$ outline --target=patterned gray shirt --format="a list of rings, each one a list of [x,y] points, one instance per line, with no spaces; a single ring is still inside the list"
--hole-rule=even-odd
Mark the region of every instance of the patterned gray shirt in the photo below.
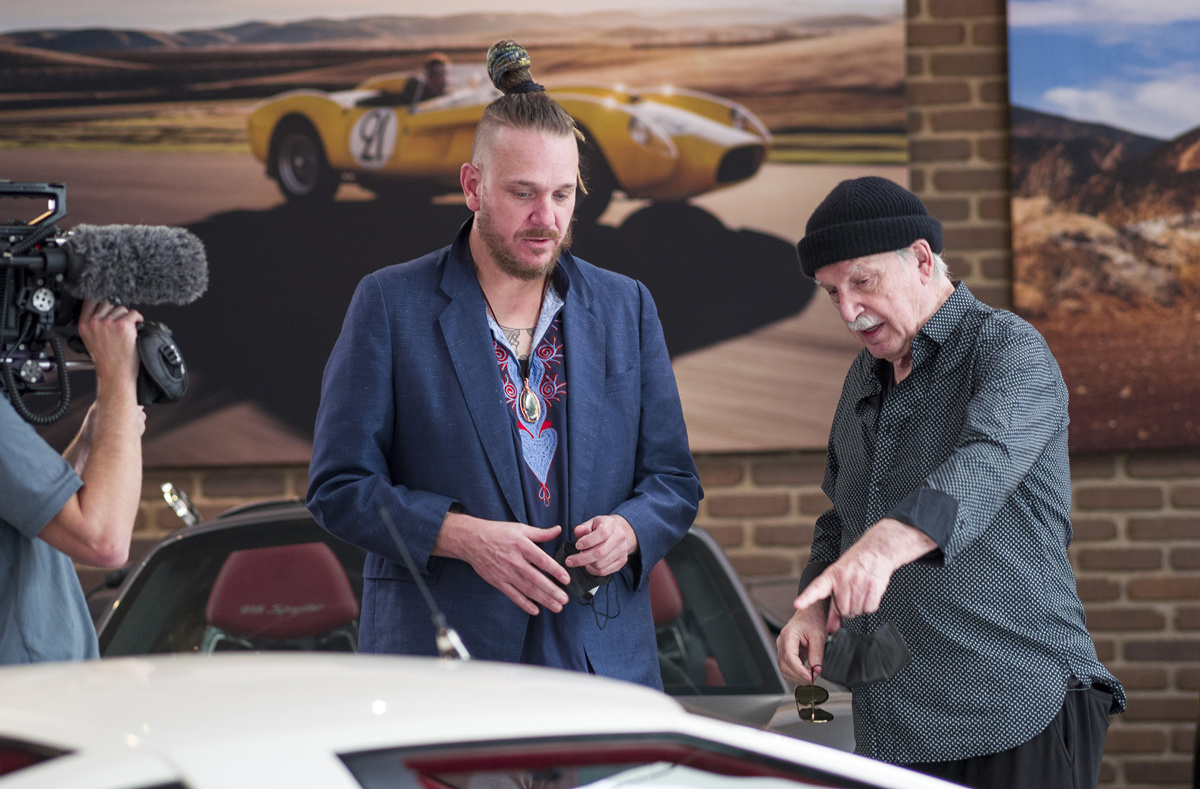
[[[887,762],[906,763],[953,760],[1008,750],[1042,732],[1061,708],[1069,675],[1114,693],[1113,713],[1124,710],[1125,692],[1097,658],[1069,562],[1071,488],[1067,444],[1067,392],[1058,366],[1041,335],[1020,317],[979,303],[964,285],[959,285],[918,334],[912,343],[913,371],[903,382],[887,388],[892,366],[862,350],[849,371],[832,426],[823,489],[835,506],[818,518],[810,561],[801,582],[801,589],[881,518],[894,517],[927,533],[940,548],[895,572],[877,613],[846,621],[846,627],[863,633],[891,620],[904,635],[914,658],[894,679],[854,690],[856,751]]]

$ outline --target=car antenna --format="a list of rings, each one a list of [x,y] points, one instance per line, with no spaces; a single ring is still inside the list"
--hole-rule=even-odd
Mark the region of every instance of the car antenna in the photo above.
[[[447,624],[444,616],[436,604],[405,545],[388,511],[381,505],[379,513],[399,549],[405,565],[424,596],[431,611],[432,619],[436,629],[436,642],[439,654],[442,658],[451,659],[470,660],[469,653],[457,632]]]

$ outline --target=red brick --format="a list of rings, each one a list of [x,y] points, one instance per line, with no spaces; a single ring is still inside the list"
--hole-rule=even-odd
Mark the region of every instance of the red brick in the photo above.
[[[943,234],[947,247],[961,251],[993,249],[1005,245],[1011,236],[1009,229],[1005,227],[983,227],[975,225],[959,228],[950,227],[945,229]]]
[[[1193,752],[1196,744],[1195,739],[1196,728],[1194,724],[1190,726],[1181,726],[1173,727],[1170,734],[1171,746],[1171,750],[1177,753],[1185,753],[1190,756]]]
[[[910,166],[909,171],[909,189],[921,197],[927,188],[926,183],[926,175],[925,170],[917,166]]]
[[[978,87],[978,98],[982,103],[1006,106],[1009,99],[1009,82],[1006,78],[983,80]]]
[[[985,161],[1007,165],[1010,159],[1010,140],[1007,134],[977,138],[975,142],[976,154]]]
[[[751,465],[751,476],[754,483],[761,486],[780,485],[820,485],[824,478],[826,460],[825,453],[798,454],[793,456],[769,458],[754,461]]]
[[[729,460],[706,458],[697,458],[696,462],[703,488],[733,486],[742,482],[744,475],[744,469],[741,463]]]
[[[1170,568],[1176,570],[1195,570],[1200,569],[1200,547],[1181,547],[1170,549]]]
[[[940,133],[955,132],[990,131],[1008,122],[1008,112],[1006,108],[990,107],[971,109],[943,110],[930,113],[930,123],[933,130]]]
[[[1121,585],[1107,578],[1075,578],[1075,591],[1079,593],[1080,600],[1089,601],[1114,600],[1121,595]]]
[[[907,46],[912,47],[930,47],[961,44],[966,40],[965,26],[960,23],[933,23],[911,22],[907,26]]]
[[[822,514],[832,507],[832,503],[828,497],[823,493],[815,493],[799,496],[799,511],[803,514],[818,515]]]
[[[1200,508],[1200,487],[1190,485],[1186,486],[1181,485],[1173,488],[1171,494],[1171,501],[1173,506],[1183,508]]]
[[[929,213],[943,222],[951,221],[966,220],[970,218],[970,203],[967,199],[959,197],[949,197],[947,198],[931,198],[923,201]]]
[[[1109,668],[1121,683],[1127,692],[1139,690],[1166,690],[1168,686],[1168,675],[1165,668],[1158,666],[1143,666],[1127,664],[1122,664],[1118,666],[1110,666]]]
[[[1200,690],[1200,666],[1186,666],[1175,669],[1175,689],[1183,691],[1196,691]]]
[[[1151,518],[1130,518],[1127,527],[1127,532],[1130,539],[1152,541],[1185,540],[1200,538],[1200,517],[1173,517],[1166,516]]]
[[[1128,722],[1163,721],[1194,721],[1197,716],[1197,699],[1193,697],[1179,697],[1139,694],[1128,698],[1127,710],[1124,714],[1124,720]]]
[[[1007,25],[1004,20],[985,20],[972,23],[971,38],[972,43],[982,46],[1007,46]]]
[[[918,77],[925,74],[925,59],[923,55],[915,53],[908,53],[906,56],[906,76],[911,77]]]
[[[1127,640],[1124,645],[1124,659],[1132,661],[1200,661],[1200,639],[1148,639],[1146,640]]]
[[[708,515],[715,518],[728,517],[751,517],[780,516],[788,513],[790,505],[789,496],[785,494],[754,493],[741,495],[728,494],[711,496],[705,499]]]
[[[979,217],[984,220],[997,220],[1010,221],[1011,200],[1006,196],[983,196],[978,199],[978,209]]]
[[[956,279],[962,278],[973,272],[973,268],[971,259],[948,253],[943,256],[952,277]],[[974,292],[974,285],[972,289]]]
[[[970,85],[960,80],[939,80],[931,81],[910,82],[906,88],[906,104],[910,107],[936,105],[966,104],[970,102],[971,96]],[[969,155],[970,146],[968,141],[967,146]],[[910,156],[912,151],[910,146]]]
[[[802,547],[809,548],[812,544],[814,529],[812,524],[789,524],[785,525],[755,525],[752,534],[752,540],[754,544],[763,547],[785,546]]]
[[[1145,600],[1192,600],[1200,598],[1200,577],[1162,576],[1132,578],[1127,583],[1127,592],[1130,599]]]
[[[1102,541],[1115,539],[1118,535],[1117,524],[1112,520],[1100,518],[1082,518],[1072,520],[1073,541]]]
[[[1177,630],[1196,630],[1200,629],[1200,607],[1182,606],[1178,606],[1175,612],[1174,625]]]
[[[921,112],[914,111],[910,111],[907,115],[906,125],[910,138],[923,132],[925,123],[924,116]],[[910,169],[910,182],[911,184],[912,172]]]
[[[1000,286],[994,286],[989,284],[975,283],[971,285],[971,291],[979,300],[996,309],[1012,310],[1012,299],[1011,286],[1007,284]]]
[[[746,578],[758,576],[783,575],[795,572],[792,559],[775,554],[759,554],[741,554],[729,556],[730,562],[740,577]]]
[[[1153,454],[1145,453],[1138,453],[1130,456],[1126,464],[1127,471],[1131,477],[1144,478],[1159,478],[1164,477],[1177,478],[1182,477],[1193,478],[1200,477],[1200,452],[1188,451],[1157,452]]]
[[[1166,732],[1158,728],[1134,727],[1115,727],[1109,729],[1106,737],[1104,749],[1106,753],[1161,753],[1167,749],[1168,741]]]
[[[1008,168],[990,167],[984,168],[938,169],[933,179],[936,187],[941,192],[969,192],[992,191],[1000,192],[1008,189],[1009,177]],[[997,245],[1006,247],[1011,244],[1011,239],[1005,235],[1003,244]]]
[[[1003,17],[1006,10],[1006,0],[928,0],[928,11],[931,17],[939,18],[976,17],[987,16],[994,16]]]
[[[745,541],[745,530],[740,526],[708,524],[702,524],[701,528],[707,533],[723,548],[740,547]]]
[[[1007,255],[1002,256],[991,256],[984,258],[981,262],[981,271],[984,276],[989,278],[996,279],[1011,280],[1012,272],[1011,257]]]
[[[1150,608],[1104,607],[1092,607],[1087,609],[1087,625],[1090,631],[1115,631],[1160,630],[1166,625],[1166,618],[1160,611]]]
[[[1115,644],[1112,640],[1104,638],[1093,638],[1094,645],[1099,660],[1105,663],[1109,663],[1113,661],[1116,655]]]
[[[1006,53],[1002,51],[973,50],[969,52],[957,53],[933,53],[929,55],[930,72],[936,77],[986,77],[1006,74],[1008,65]],[[1007,125],[1007,115],[1005,117],[989,128],[996,128],[1002,125]]]
[[[1163,555],[1160,549],[1091,548],[1079,551],[1077,555],[1080,568],[1090,571],[1155,570],[1163,567]]]
[[[1177,784],[1182,785],[1189,784],[1192,780],[1192,765],[1191,760],[1163,759],[1151,761],[1129,760],[1124,761],[1124,774],[1127,784]]]
[[[1108,479],[1114,477],[1116,472],[1115,460],[1111,454],[1094,454],[1074,453],[1069,456],[1071,477],[1072,481],[1083,479]]]
[[[1076,508],[1085,510],[1108,509],[1116,510],[1157,509],[1163,505],[1163,494],[1161,488],[1146,486],[1135,486],[1116,484],[1101,486],[1092,486],[1076,487],[1074,491],[1074,500]]]
[[[909,144],[909,162],[939,162],[968,161],[971,155],[971,147],[970,142],[962,139],[934,139],[930,140],[912,140]]]

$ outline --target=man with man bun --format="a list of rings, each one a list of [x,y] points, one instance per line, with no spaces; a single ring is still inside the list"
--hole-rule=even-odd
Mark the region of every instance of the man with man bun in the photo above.
[[[460,182],[472,215],[449,246],[409,262],[378,270],[361,280],[326,368],[316,428],[307,505],[323,528],[367,550],[359,649],[369,652],[437,654],[431,613],[378,513],[382,506],[390,514],[434,599],[475,657],[588,671],[661,688],[647,584],[649,571],[690,527],[701,493],[655,304],[642,284],[576,259],[569,251],[572,217],[579,183],[578,130],[569,115],[530,77],[528,54],[509,40],[488,51],[489,74],[504,95],[488,106],[477,128],[471,160],[461,166]],[[567,595],[568,566],[598,576],[593,597]],[[579,551],[556,562],[565,544]]]
[[[802,270],[825,290],[846,326],[864,346],[849,370],[831,430],[823,489],[834,505],[817,520],[810,560],[802,575],[795,613],[778,638],[780,670],[790,680],[805,684],[821,673],[827,634],[842,628],[862,638],[890,622],[907,643],[912,660],[892,676],[852,688],[857,751],[973,787],[1095,787],[1110,713],[1124,710],[1125,692],[1096,656],[1069,562],[1071,488],[1067,444],[1067,391],[1057,364],[1041,335],[1021,318],[978,302],[964,284],[951,281],[943,260],[942,227],[914,194],[888,180],[873,176],[841,182],[813,212],[798,248]]]

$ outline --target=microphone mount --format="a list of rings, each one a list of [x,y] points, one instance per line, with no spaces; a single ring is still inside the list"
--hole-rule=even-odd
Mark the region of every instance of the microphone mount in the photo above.
[[[94,368],[90,359],[66,360],[64,344],[86,358],[87,350],[79,336],[77,326],[83,294],[71,292],[84,276],[88,266],[84,253],[74,248],[73,234],[61,234],[56,223],[66,216],[66,186],[59,183],[25,183],[0,180],[0,283],[0,388],[6,391],[15,409],[28,423],[48,426],[66,414],[71,398],[68,371]],[[167,326],[148,320],[138,327],[137,347],[140,363],[137,384],[139,404],[174,402],[187,391],[187,369]],[[49,413],[36,413],[23,401],[26,396],[57,394],[57,403]],[[169,230],[193,245],[188,260],[194,268],[204,265],[201,242],[180,229]],[[104,228],[96,232],[104,239],[124,240],[122,234]],[[145,244],[147,263],[159,249],[152,244]],[[136,271],[131,264],[126,270],[109,262],[106,271]],[[142,251],[132,240],[124,245],[134,252]],[[30,219],[8,218],[17,213]],[[119,303],[114,293],[108,300]]]

